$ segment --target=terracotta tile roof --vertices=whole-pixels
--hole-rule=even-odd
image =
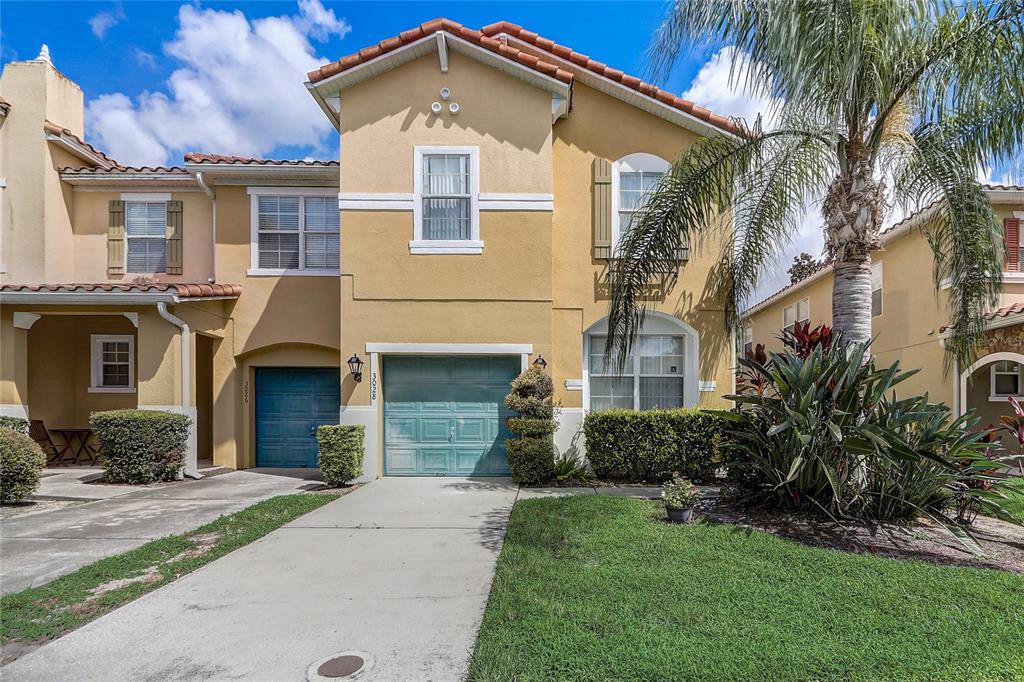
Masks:
[[[338,166],[339,162],[335,160],[272,160],[249,157],[224,155],[195,152],[189,152],[184,155],[185,162],[194,164],[201,163],[208,163],[226,165],[256,165],[326,167],[331,166]]]
[[[528,43],[544,51],[571,62],[580,67],[614,81],[720,128],[732,133],[741,133],[739,126],[731,119],[714,113],[674,94],[621,71],[541,36],[518,25],[505,21],[501,21],[484,27],[481,31],[486,36],[506,34]]]
[[[79,145],[87,149],[101,159],[109,167],[115,167],[120,165],[116,161],[74,134],[68,129],[46,120],[43,126],[44,132],[57,136],[65,138],[66,140]]]
[[[170,167],[160,166],[155,167],[147,166],[137,167],[117,165],[109,168],[94,167],[79,167],[65,166],[58,169],[61,173],[70,173],[88,175],[105,175],[110,176],[140,174],[163,174],[180,175],[186,177],[191,177],[187,170],[183,167],[174,166]]]
[[[1024,302],[1018,302],[1011,305],[1002,307],[993,311],[987,313],[983,315],[983,319],[987,322],[991,322],[999,318],[1005,318],[1018,315],[1024,313]],[[939,332],[942,333],[952,328],[952,325],[944,325],[940,327]]]
[[[18,284],[10,284],[0,285],[0,293],[30,292],[53,293],[158,293],[168,292],[182,298],[237,297],[242,293],[240,284],[204,283],[153,283],[71,283],[30,285]]]
[[[482,47],[529,68],[568,84],[572,83],[573,77],[572,73],[508,45],[497,39],[486,36],[482,32],[468,28],[450,19],[440,18],[425,23],[368,47],[311,71],[307,75],[310,82],[315,83],[354,67],[439,31],[445,31]]]

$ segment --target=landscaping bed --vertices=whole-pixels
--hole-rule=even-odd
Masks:
[[[470,669],[470,680],[599,679],[603,680],[674,679],[874,680],[887,679],[1000,680],[1024,678],[1024,577],[1011,572],[947,566],[810,547],[757,531],[724,523],[668,524],[659,502],[600,495],[537,499],[518,502],[513,511]]]
[[[348,489],[284,495],[264,500],[233,514],[227,515],[187,533],[164,537],[118,555],[102,559],[44,585],[5,596],[0,600],[0,642],[3,646],[2,663],[8,662],[135,599],[275,530],[286,523],[334,500],[358,486]]]

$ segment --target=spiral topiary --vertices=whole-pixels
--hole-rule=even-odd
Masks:
[[[519,417],[509,417],[506,421],[509,430],[519,436],[506,440],[507,455],[513,478],[516,482],[524,484],[537,484],[549,481],[554,476],[554,456],[553,433],[556,427],[552,402],[553,384],[550,376],[538,367],[531,367],[522,372],[511,384],[512,390],[505,399],[505,406],[518,413]]]

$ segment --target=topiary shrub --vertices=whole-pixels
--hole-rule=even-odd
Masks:
[[[29,430],[29,420],[20,417],[6,416],[0,416],[0,429],[7,429],[19,432],[20,433],[27,434]]]
[[[132,409],[124,409],[92,413],[89,422],[100,444],[100,459],[104,469],[104,481],[116,483],[148,484],[157,481],[174,480],[183,466],[191,420],[187,416],[168,412]]]
[[[698,480],[709,480],[724,462],[718,446],[725,421],[718,413],[696,409],[649,410],[648,411],[614,410],[587,413],[584,422],[587,458],[598,477],[634,481],[664,480],[676,475]]]
[[[322,425],[317,430],[317,438],[319,451],[318,461],[322,477],[329,486],[336,487],[344,485],[361,476],[363,471],[365,428],[361,425]]]
[[[46,457],[38,445],[26,435],[9,428],[0,428],[0,502],[7,503],[16,502],[33,493],[38,488],[41,474],[46,462]]]
[[[552,404],[553,384],[551,378],[541,368],[532,366],[520,374],[511,384],[512,390],[505,399],[505,406],[518,413],[519,417],[510,417],[506,421],[509,430],[520,437],[506,440],[507,456],[513,479],[520,484],[536,484],[550,481],[554,474],[554,454],[553,433],[555,429],[554,413]]]

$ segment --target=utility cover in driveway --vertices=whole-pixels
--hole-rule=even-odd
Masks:
[[[384,474],[391,475],[507,476],[509,472],[504,441],[509,436],[504,419],[510,415],[503,402],[510,389],[509,384],[520,371],[520,356],[502,356],[424,357],[396,356],[384,358],[383,383],[385,442]]]
[[[318,452],[315,433],[317,425],[337,424],[339,419],[340,388],[338,368],[258,368],[256,372],[255,410],[256,428],[256,465],[260,467],[316,467]]]

